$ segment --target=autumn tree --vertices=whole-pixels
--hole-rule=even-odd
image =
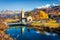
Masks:
[[[27,16],[31,16],[31,12],[29,11],[27,15]]]
[[[40,19],[48,19],[48,14],[43,11],[40,11],[39,14]]]

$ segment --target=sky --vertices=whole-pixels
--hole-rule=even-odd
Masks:
[[[52,3],[57,4],[59,4],[60,6],[60,0],[0,0],[0,10],[21,10],[22,8],[26,11],[29,10],[33,10],[34,8],[42,6],[48,4],[54,4]]]

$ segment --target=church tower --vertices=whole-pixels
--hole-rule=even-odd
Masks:
[[[22,8],[21,13],[21,17],[24,18],[24,10]]]
[[[26,22],[26,19],[24,15],[24,10],[22,8],[21,13],[21,21],[22,23]]]

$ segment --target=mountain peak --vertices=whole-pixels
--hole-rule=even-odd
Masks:
[[[37,9],[46,8],[50,8],[54,6],[60,6],[57,4],[52,3],[54,4],[47,4],[43,6],[37,7]]]
[[[46,4],[46,5],[38,7],[37,6],[38,9],[42,8],[46,8],[50,7],[50,4]]]

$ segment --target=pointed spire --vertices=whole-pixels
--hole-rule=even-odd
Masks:
[[[24,12],[23,7],[21,11],[22,18],[24,18]]]

